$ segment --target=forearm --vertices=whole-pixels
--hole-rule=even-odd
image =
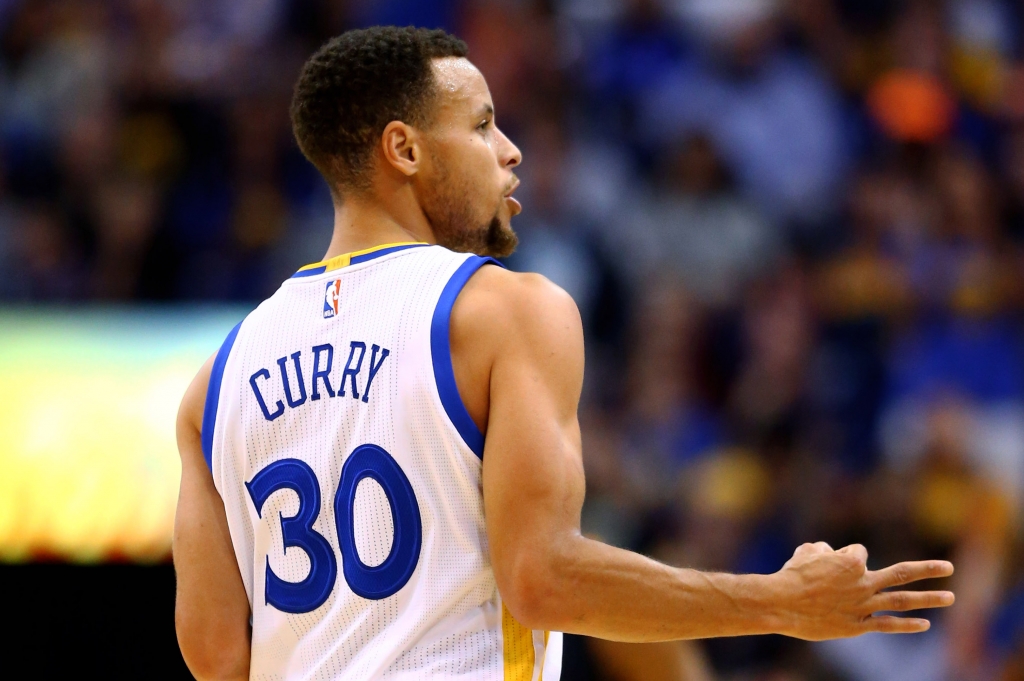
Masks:
[[[176,550],[177,576],[177,588],[175,614],[175,627],[181,652],[191,672],[201,681],[223,681],[248,678],[250,655],[250,640],[247,617],[238,613],[236,604],[225,602],[207,577],[200,572],[197,565],[184,559],[181,551]]]
[[[638,642],[773,633],[783,630],[783,595],[771,576],[712,573],[670,567],[636,554],[581,537],[562,543],[563,549],[541,570],[527,610],[535,628],[552,629],[615,640]]]
[[[198,426],[186,419],[179,419],[178,441],[182,459],[182,477],[173,535],[173,554],[177,583],[175,614],[176,631],[182,654],[192,673],[202,681],[248,678],[250,654],[249,603],[235,557],[223,505],[202,455]]]
[[[177,585],[175,612],[175,626],[182,654],[191,671],[200,681],[248,678],[250,647],[247,600],[236,575],[238,569],[233,565],[224,565],[223,557],[209,540],[210,528],[182,528],[185,521],[175,528],[174,555]],[[179,509],[179,515],[192,515]]]

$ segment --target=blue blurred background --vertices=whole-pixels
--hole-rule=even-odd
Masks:
[[[22,633],[0,644],[46,670],[96,668],[115,678],[187,678],[174,642],[169,538],[179,471],[172,433],[176,405],[189,379],[231,326],[299,266],[321,259],[333,224],[329,193],[291,139],[286,107],[298,68],[323,41],[350,27],[384,23],[445,27],[465,39],[491,87],[499,124],[523,151],[519,250],[508,266],[544,273],[574,296],[587,326],[587,377],[581,414],[588,485],[583,531],[673,564],[716,570],[772,572],[804,541],[864,542],[875,567],[906,558],[943,557],[957,561],[957,602],[927,635],[809,645],[775,636],[638,647],[569,638],[563,679],[750,681],[1015,681],[1024,674],[1024,1],[993,0],[0,0],[0,559],[7,619]]]

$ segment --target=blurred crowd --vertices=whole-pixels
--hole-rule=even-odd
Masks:
[[[777,681],[1005,681],[1024,679],[1024,101],[1024,1],[993,0],[0,0],[0,303],[76,303],[84,301],[259,301],[301,265],[321,259],[333,223],[329,193],[291,139],[286,107],[300,64],[323,41],[349,27],[386,22],[446,27],[464,38],[491,87],[500,125],[523,150],[519,249],[508,266],[543,273],[570,292],[585,317],[588,367],[581,417],[588,484],[584,532],[677,565],[742,572],[777,571],[802,541],[866,544],[874,567],[905,559],[954,559],[957,602],[925,636],[862,638],[813,646],[780,637],[727,639],[679,648],[693,678]],[[573,640],[566,651],[566,679],[629,677],[630,653]]]

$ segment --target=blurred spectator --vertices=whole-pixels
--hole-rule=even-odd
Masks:
[[[839,99],[824,75],[805,55],[785,48],[775,4],[765,0],[759,3],[725,3],[721,6],[736,8],[733,14],[719,10],[698,16],[714,23],[716,30],[700,33],[705,43],[698,55],[685,61],[645,96],[643,123],[650,144],[656,144],[666,136],[697,129],[706,131],[735,173],[740,188],[774,221],[815,225],[829,215],[829,208],[849,163]],[[751,4],[759,6],[756,11],[744,9]],[[697,3],[698,7],[711,7],[713,3]]]
[[[5,284],[12,300],[35,302],[49,300],[62,302],[88,298],[89,292],[83,264],[72,241],[66,221],[60,212],[44,204],[36,203],[24,207],[15,214],[11,222],[9,268]]]
[[[677,68],[688,51],[683,37],[673,24],[662,3],[657,0],[629,0],[623,4],[620,18],[593,40],[586,64],[586,83],[594,92],[595,116],[606,133],[639,145],[643,140],[636,138],[636,123],[638,105],[643,94],[658,85],[673,69]]]
[[[782,271],[776,281],[767,281],[750,291],[743,321],[745,353],[730,397],[731,415],[737,435],[754,444],[791,446],[798,428],[806,382],[806,370],[814,340],[814,331],[806,300],[804,277],[797,268]]]
[[[138,284],[146,248],[152,238],[157,212],[157,196],[153,186],[144,182],[113,179],[97,189],[94,202],[96,232],[96,266],[93,296],[102,299],[132,299],[138,295]]]
[[[632,258],[629,268],[634,277],[642,278],[646,273],[658,271],[678,277],[702,304],[714,307],[734,306],[746,284],[760,273],[769,271],[782,253],[783,245],[777,232],[754,207],[737,195],[731,177],[707,136],[695,134],[666,149],[651,192],[635,203],[627,205],[627,212],[610,230],[609,238]]]
[[[623,415],[624,450],[622,455],[626,478],[635,485],[637,495],[651,507],[674,500],[683,467],[709,453],[721,442],[721,425],[702,399],[697,387],[695,369],[697,331],[700,323],[700,311],[685,290],[668,274],[653,281],[647,298],[641,304],[629,344],[631,351],[626,364],[627,377]]]

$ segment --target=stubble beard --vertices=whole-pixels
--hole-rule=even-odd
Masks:
[[[466,191],[455,188],[450,180],[450,173],[441,165],[442,171],[437,183],[437,192],[429,203],[422,208],[431,226],[438,244],[454,251],[501,258],[512,254],[518,244],[518,238],[510,224],[503,222],[499,215],[501,204],[489,222],[481,225],[472,214],[472,207]]]
[[[514,252],[518,244],[518,237],[509,225],[504,224],[496,214],[485,227],[478,227],[458,228],[439,231],[435,229],[435,233],[439,244],[457,252],[468,252],[483,256],[488,256],[500,258],[509,256]],[[454,222],[449,224],[454,227]]]

